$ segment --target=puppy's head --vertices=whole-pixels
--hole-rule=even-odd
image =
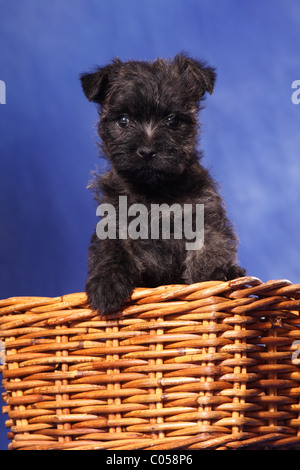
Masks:
[[[176,180],[184,171],[195,157],[195,149],[198,127],[197,117],[200,103],[206,92],[212,93],[216,76],[214,69],[183,54],[179,54],[172,60],[157,59],[153,62],[130,61],[124,63],[117,59],[107,66],[97,69],[94,73],[84,74],[80,77],[84,92],[88,99],[100,105],[99,134],[101,138],[104,152],[118,173],[127,179],[136,183],[156,185],[165,182]]]

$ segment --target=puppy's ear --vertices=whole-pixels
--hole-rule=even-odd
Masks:
[[[114,59],[113,63],[108,65],[105,67],[96,69],[96,71],[92,73],[82,74],[80,77],[81,83],[84,93],[89,101],[92,101],[103,105],[108,91],[109,89],[112,76],[119,68],[122,63],[119,59]]]
[[[186,53],[183,52],[175,56],[174,61],[178,68],[180,73],[184,74],[192,89],[195,89],[195,84],[198,91],[198,99],[201,99],[203,95],[207,92],[212,94],[216,78],[216,73],[214,68],[207,65],[205,62],[196,60],[189,57]],[[194,86],[192,86],[192,81],[194,81]]]

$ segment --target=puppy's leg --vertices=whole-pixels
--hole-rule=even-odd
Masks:
[[[204,246],[199,250],[192,250],[188,251],[185,261],[185,265],[183,275],[183,279],[188,283],[192,283],[210,280],[219,280],[224,281],[245,276],[246,272],[243,268],[238,265],[236,254],[236,242],[234,238],[226,237],[221,233],[214,230],[206,230]]]
[[[135,285],[134,279],[136,271],[132,261],[129,255],[119,241],[110,239],[102,240],[100,244],[96,236],[94,236],[89,251],[89,275],[86,285],[86,291],[90,307],[102,314],[106,314],[114,312],[123,307],[127,300],[129,300]]]

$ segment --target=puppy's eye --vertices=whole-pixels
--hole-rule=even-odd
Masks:
[[[121,116],[117,119],[117,123],[119,127],[124,128],[128,127],[129,122],[129,118],[127,116],[123,115]]]
[[[167,125],[172,128],[175,128],[179,126],[181,122],[181,121],[179,117],[175,115],[172,115],[167,118]]]

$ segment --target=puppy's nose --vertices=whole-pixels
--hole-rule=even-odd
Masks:
[[[149,147],[143,147],[138,150],[137,153],[140,157],[149,159],[155,156],[156,153],[155,150]]]

